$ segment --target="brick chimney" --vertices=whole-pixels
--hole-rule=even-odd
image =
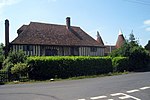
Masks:
[[[66,20],[66,28],[69,29],[70,29],[71,24],[70,19],[70,17],[67,17]]]
[[[5,57],[9,56],[8,55],[9,49],[9,20],[7,18],[5,21]]]

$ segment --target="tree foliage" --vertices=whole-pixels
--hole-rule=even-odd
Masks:
[[[150,40],[149,40],[147,45],[145,47],[146,50],[150,51]]]
[[[24,52],[22,51],[18,51],[20,52],[9,52],[8,57],[4,60],[3,64],[3,68],[7,70],[10,70],[15,64],[20,63],[24,63],[25,62],[27,58]]]
[[[128,64],[129,60],[127,57],[115,57],[112,59],[113,71],[116,72],[121,72],[128,71],[129,63]]]
[[[3,51],[4,46],[2,42],[0,45],[0,70],[2,67],[2,63],[4,60],[4,49]]]
[[[28,70],[28,67],[26,63],[18,63],[14,65],[15,66],[11,68],[11,72],[12,74],[16,74],[21,75],[22,74],[23,75],[27,74]]]
[[[129,42],[131,42],[136,41],[133,33],[131,31],[131,34],[129,36]]]
[[[144,69],[149,64],[150,58],[149,54],[143,47],[138,44],[137,39],[136,41],[133,34],[130,34],[129,40],[126,40],[126,41],[121,48],[117,49],[110,54],[111,57],[117,57],[119,56],[124,57],[128,57],[129,59],[130,65],[129,63],[130,67],[129,65],[129,70],[133,71],[135,70]]]
[[[4,58],[4,49],[3,51],[4,46],[2,42],[0,45],[0,62],[3,62]]]

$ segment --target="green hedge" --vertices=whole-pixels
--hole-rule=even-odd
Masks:
[[[61,56],[62,57],[57,56],[59,57],[29,57],[27,61],[30,70],[29,71],[29,78],[34,79],[42,79],[59,78],[66,78],[78,76],[92,75],[96,75],[101,74],[112,72],[113,70],[111,58],[107,57],[84,57],[78,56],[80,57]]]
[[[128,71],[130,66],[129,63],[129,59],[126,57],[116,57],[112,58],[113,71],[115,72],[119,72]]]

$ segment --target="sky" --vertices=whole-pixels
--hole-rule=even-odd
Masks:
[[[19,29],[23,24],[27,25],[31,22],[38,22],[63,25],[67,24],[65,20],[67,16],[71,18],[71,25],[74,26],[78,26],[80,27],[87,33],[95,39],[96,39],[96,35],[98,30],[102,38],[105,45],[115,45],[118,37],[119,29],[121,29],[123,34],[126,39],[128,39],[130,34],[132,30],[135,37],[139,42],[140,45],[145,46],[150,38],[150,1],[148,0],[0,0],[0,43],[5,43],[5,23],[5,19],[8,19],[10,24],[10,42],[17,37],[17,29]]]

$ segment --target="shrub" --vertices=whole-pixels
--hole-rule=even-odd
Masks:
[[[22,51],[18,51],[20,52],[10,52],[7,58],[8,60],[8,62],[10,62],[14,64],[21,63],[25,62],[25,61],[27,58],[24,52]]]
[[[115,57],[113,58],[112,59],[113,71],[115,72],[119,72],[128,71],[129,69],[129,59],[126,57]]]
[[[135,39],[132,33],[130,36],[130,40],[125,42],[122,47],[119,48],[113,51],[110,55],[112,57],[120,57],[118,56],[124,57],[128,57],[129,59],[129,71],[144,71],[145,69],[145,72],[147,68],[149,63],[149,58],[150,56],[148,52],[143,47],[139,45],[137,41],[133,40]]]
[[[11,68],[11,73],[14,74],[23,75],[27,74],[28,70],[28,68],[27,64],[23,63],[18,63],[14,65],[15,66]]]
[[[3,61],[3,65],[1,66],[3,66],[3,70],[10,71],[11,68],[14,67],[15,64],[20,63],[24,63],[25,62],[27,58],[24,53],[23,51],[18,51],[20,52],[10,52],[7,58]]]
[[[6,60],[3,62],[6,64],[2,66],[4,66],[2,70],[5,71],[10,72],[12,67],[14,67],[14,64],[10,62],[7,62]],[[6,61],[7,63],[4,62]]]
[[[139,46],[140,47],[133,47],[131,51],[131,53],[129,57],[130,66],[129,70],[132,71],[141,71],[139,70],[143,71],[141,70],[146,70],[148,66],[150,60],[149,59],[150,57],[148,51],[147,51],[143,48]]]
[[[28,64],[30,69],[29,73],[29,77],[32,79],[48,79],[57,77],[58,78],[66,78],[78,76],[90,75],[94,75],[106,73],[112,72],[112,65],[111,58],[107,58],[93,57],[67,57],[64,56],[60,57],[29,57],[27,61]]]

